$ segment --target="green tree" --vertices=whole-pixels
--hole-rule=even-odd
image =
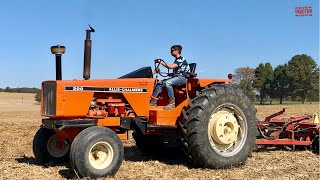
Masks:
[[[320,89],[319,82],[320,84],[319,79],[319,65],[316,69],[316,77],[315,75],[316,79],[314,84],[314,88],[311,90],[310,94],[306,95],[308,96],[306,97],[312,101],[319,101],[320,99],[320,94],[319,87]]]
[[[318,88],[317,86],[319,83],[319,69],[317,66],[316,62],[309,56],[305,54],[301,54],[303,55],[295,55],[288,63],[288,74],[290,83],[289,87],[293,94],[300,97],[303,105],[307,97],[311,94],[314,89]]]
[[[253,86],[254,70],[253,68],[245,67],[240,67],[236,69],[235,69],[234,73],[233,84],[240,89],[253,101],[255,100],[255,95]]]
[[[274,77],[272,85],[274,90],[273,97],[278,98],[279,98],[280,102],[281,105],[283,100],[283,99],[288,96],[289,90],[289,81],[287,73],[288,69],[288,65],[286,64],[282,65],[280,65],[275,68],[274,71]]]
[[[273,69],[270,63],[264,63],[266,64],[260,63],[258,67],[255,69],[255,73],[253,83],[253,87],[258,91],[260,99],[260,104],[264,104],[263,103],[264,98],[268,95],[272,97],[273,93],[273,88],[272,84],[273,82]]]
[[[40,92],[38,92],[34,95],[36,96],[34,97],[37,102],[40,102],[41,100],[41,96]]]
[[[310,94],[307,95],[307,99],[311,101],[319,101],[319,96],[320,96],[319,92],[319,88],[314,88],[316,89],[311,90]]]

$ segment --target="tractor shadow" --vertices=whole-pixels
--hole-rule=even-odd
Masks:
[[[36,165],[40,166],[40,162],[39,164],[36,159],[33,157],[28,157],[24,155],[23,157],[19,157],[15,158],[15,162],[16,161],[19,163],[23,163],[27,164]]]
[[[57,163],[59,164],[52,162],[51,162],[43,164],[39,163],[36,159],[37,158],[32,157],[28,157],[24,155],[24,156],[16,158],[14,159],[19,163],[23,163],[33,165],[40,166],[46,168],[52,167],[63,166],[67,165],[69,163]]]
[[[44,164],[39,163],[36,159],[37,158],[32,157],[28,157],[24,155],[25,156],[21,157],[15,158],[15,162],[16,160],[19,164],[20,163],[26,164],[39,166],[44,168],[59,167],[65,167],[65,169],[63,169],[59,170],[59,174],[64,178],[69,179],[76,179],[78,178],[74,171],[73,170],[68,162],[62,163],[58,163],[51,162]]]
[[[134,145],[132,146],[125,146],[124,149],[124,160],[126,161],[137,162],[154,161],[158,161],[165,164],[170,165],[182,165],[187,167],[192,170],[192,165],[185,154],[182,152],[178,154],[176,153],[170,154],[152,155],[148,155],[144,154]],[[61,178],[70,179],[77,179],[79,178],[72,168],[70,164],[67,162],[65,163],[61,163],[57,164],[53,162],[51,162],[44,164],[39,163],[34,157],[30,157],[24,156],[23,157],[19,157],[14,159],[19,163],[20,163],[39,166],[45,168],[55,167],[59,167],[63,168],[59,170],[59,174],[63,177]]]
[[[80,179],[80,178],[71,167],[72,166],[67,165],[69,166],[66,166],[66,169],[59,170],[59,173],[63,178],[68,179]]]
[[[182,151],[178,153],[177,152],[173,153],[161,154],[144,154],[139,150],[137,146],[131,146],[127,147],[124,147],[125,152],[124,159],[127,161],[137,162],[152,161],[158,161],[165,164],[170,165],[183,165],[189,168],[191,168],[192,167],[188,159],[188,158]]]
[[[130,146],[124,147],[124,160],[126,161],[137,162],[152,161],[152,160],[161,162],[170,165],[184,165],[191,169],[192,167],[188,161],[187,162],[187,157],[185,155],[181,155],[177,156],[176,154],[174,155],[162,156],[155,156],[145,155],[134,145],[135,146]],[[79,178],[75,172],[71,167],[69,164],[65,164],[66,169],[63,169],[59,170],[59,174],[64,178],[69,179],[79,179]]]

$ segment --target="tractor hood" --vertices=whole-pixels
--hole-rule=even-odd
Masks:
[[[70,80],[48,81],[44,81],[42,85],[41,112],[42,116],[53,117],[59,117],[80,118],[86,116],[91,102],[93,97],[94,93],[117,93],[121,94],[125,97],[128,102],[131,102],[139,100],[142,103],[132,103],[135,109],[137,114],[142,115],[146,115],[147,113],[149,99],[152,93],[154,84],[154,79],[150,78],[131,78],[127,79],[114,79],[92,80]]]

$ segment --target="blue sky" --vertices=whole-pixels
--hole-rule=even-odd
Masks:
[[[153,66],[153,59],[158,58],[164,59],[170,63],[174,60],[170,55],[170,47],[174,44],[180,44],[184,47],[182,54],[188,61],[197,63],[198,78],[226,78],[228,73],[233,73],[237,67],[247,67],[255,68],[260,63],[270,62],[273,67],[287,62],[296,54],[309,54],[319,65],[319,0],[311,0],[212,0],[187,1],[179,0],[174,1],[166,0],[157,1],[145,0],[57,0],[53,1],[45,0],[12,0],[1,2],[0,21],[0,49],[1,53],[0,68],[0,87],[40,87],[42,80],[55,80],[55,60],[50,51],[50,46],[59,44],[66,46],[67,51],[62,58],[62,79],[82,79],[83,65],[83,55],[85,32],[88,23],[97,30],[91,37],[93,42],[91,72],[91,79],[100,79],[115,78],[144,66]],[[313,17],[297,17],[294,13],[295,6],[313,6]]]

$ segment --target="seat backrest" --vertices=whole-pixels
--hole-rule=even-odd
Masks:
[[[194,63],[189,63],[189,72],[194,73],[195,73],[196,65],[198,64]]]
[[[194,63],[189,63],[189,65],[188,78],[192,78],[197,76],[196,72],[195,74],[196,66],[198,64]]]

